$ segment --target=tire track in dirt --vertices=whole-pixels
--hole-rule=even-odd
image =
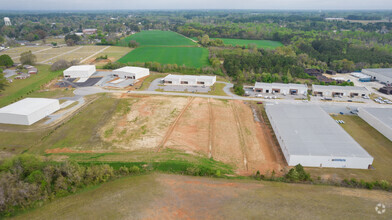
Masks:
[[[176,126],[177,123],[184,113],[189,107],[194,99],[194,97],[191,97],[186,105],[181,111],[180,113],[172,124],[169,128],[162,140],[160,144],[158,146],[156,151],[159,152],[160,152],[161,149],[165,147],[164,146],[171,135],[173,131]]]
[[[247,172],[248,170],[248,164],[247,155],[246,144],[244,134],[242,128],[241,121],[238,115],[238,112],[235,106],[235,104],[234,102],[230,102],[230,106],[231,106],[234,117],[236,121],[237,128],[239,135],[240,141],[240,145],[241,149],[244,159],[244,166],[246,169]]]
[[[213,134],[214,129],[213,127],[214,117],[211,104],[210,101],[210,97],[208,100],[209,117],[209,145],[208,149],[209,149],[208,153],[208,157],[211,158],[212,156],[212,147],[214,143],[213,139],[214,137],[214,132]]]

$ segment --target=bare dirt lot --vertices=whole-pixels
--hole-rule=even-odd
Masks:
[[[233,165],[237,173],[243,175],[254,174],[257,170],[263,174],[274,171],[278,175],[285,166],[277,146],[268,134],[268,128],[255,120],[250,106],[240,101],[226,101],[200,98],[166,97],[157,96],[151,97],[131,97],[121,97],[127,100],[126,112],[120,111],[115,114],[110,122],[103,127],[100,132],[101,138],[105,141],[114,143],[114,146],[123,150],[152,149],[159,151],[166,148],[183,150],[188,153],[197,154],[213,158],[219,161]]]

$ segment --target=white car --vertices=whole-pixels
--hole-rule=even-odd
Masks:
[[[256,97],[259,98],[264,97],[260,94],[257,94]]]

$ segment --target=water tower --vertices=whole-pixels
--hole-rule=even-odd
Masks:
[[[5,26],[11,26],[12,25],[9,17],[4,17],[4,20]]]

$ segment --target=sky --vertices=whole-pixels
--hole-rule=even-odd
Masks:
[[[350,9],[357,10],[375,10],[379,9],[388,10],[392,10],[392,0],[0,0],[0,10],[115,10],[119,9],[124,10],[147,9],[271,9],[294,10],[302,9],[309,10],[346,10]]]

